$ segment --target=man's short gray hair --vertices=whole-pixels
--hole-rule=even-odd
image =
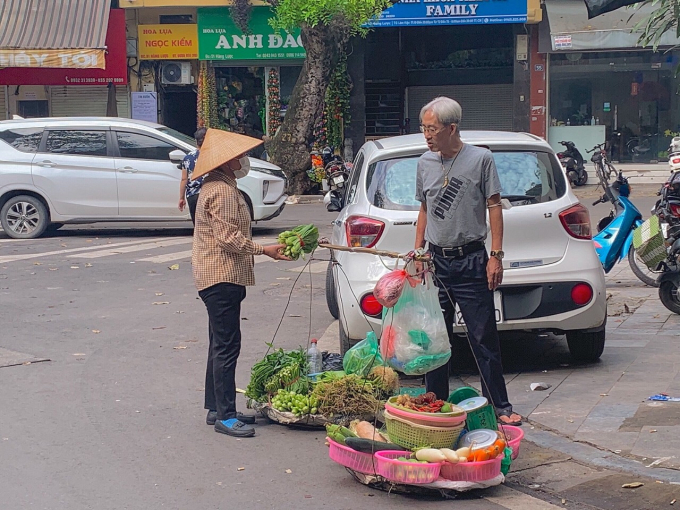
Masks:
[[[421,110],[419,119],[420,118],[421,123],[424,115],[427,111],[431,111],[443,126],[453,124],[459,125],[462,119],[462,108],[458,102],[448,97],[440,96],[427,103]]]

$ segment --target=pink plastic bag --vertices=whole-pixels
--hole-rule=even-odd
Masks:
[[[374,289],[374,295],[377,301],[385,308],[392,308],[397,302],[402,293],[404,286],[407,280],[412,288],[418,283],[418,279],[409,275],[408,271],[396,269],[386,274],[379,279]]]

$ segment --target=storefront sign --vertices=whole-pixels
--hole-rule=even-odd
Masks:
[[[158,122],[157,111],[158,109],[157,92],[131,92],[131,115],[132,119],[154,122]]]
[[[554,42],[554,46],[555,50],[566,49],[572,49],[572,35],[563,35],[561,36],[553,36]]]
[[[256,7],[251,10],[251,19],[249,25],[251,32],[247,35],[237,28],[230,16],[228,9],[202,8],[198,10],[199,60],[271,60],[304,59],[306,55],[301,39],[299,29],[292,33],[275,31],[269,24],[269,20],[272,15],[270,8]]]
[[[168,59],[172,60],[193,59],[198,59],[198,45],[197,24],[168,24],[166,25],[139,25],[138,32],[139,55],[141,60],[159,60]]]
[[[2,49],[0,52],[0,67],[49,68],[94,69],[102,69],[105,67],[104,58],[104,50],[92,49],[70,49],[48,50],[41,49],[31,50],[22,50]]]
[[[376,27],[418,26],[439,25],[512,23],[523,23],[527,21],[527,0],[401,0],[400,2],[387,9],[375,20],[371,21],[366,25]]]
[[[127,68],[125,26],[125,11],[121,9],[111,9],[105,42],[107,49],[106,55],[102,59],[102,68],[75,68],[71,69],[55,68],[7,67],[0,70],[0,85],[106,85],[110,83],[117,85],[127,85]],[[5,67],[2,56],[5,51],[0,51],[0,67]],[[63,53],[65,50],[54,50]],[[47,53],[39,50],[41,54]],[[72,50],[78,52],[82,50]]]

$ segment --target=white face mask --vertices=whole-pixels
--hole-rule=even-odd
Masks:
[[[241,166],[240,170],[234,170],[234,175],[237,180],[244,177],[249,174],[250,168],[250,162],[248,157],[244,157],[238,160]]]

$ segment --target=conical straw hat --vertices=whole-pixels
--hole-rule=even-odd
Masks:
[[[217,129],[208,129],[199,153],[199,157],[191,176],[192,180],[204,175],[226,163],[262,144],[262,140],[251,137]]]

